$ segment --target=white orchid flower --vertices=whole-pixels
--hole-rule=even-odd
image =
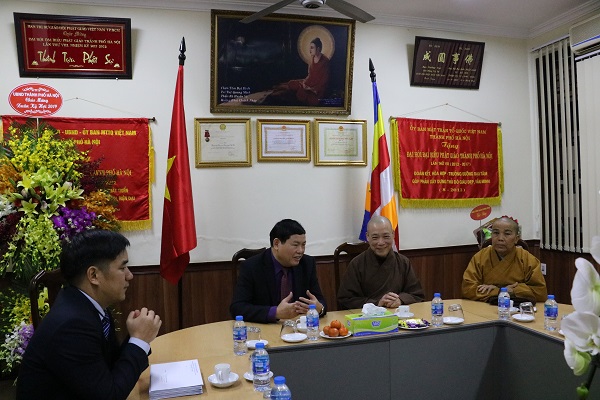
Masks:
[[[578,258],[575,262],[577,269],[574,279],[571,291],[571,297],[572,303],[576,311],[581,312],[589,312],[600,316],[600,276],[592,264],[588,261],[582,258]]]
[[[577,311],[568,315],[562,320],[561,327],[566,339],[567,339],[575,346],[578,351],[591,353],[591,355],[597,355],[600,351],[600,319],[598,316],[588,312],[581,312]]]
[[[600,236],[594,236],[592,239],[592,244],[590,252],[596,262],[600,264]]]
[[[575,375],[579,376],[585,373],[589,366],[591,359],[590,354],[586,352],[582,352],[578,351],[574,345],[569,339],[565,339],[564,357],[568,365],[573,371]]]

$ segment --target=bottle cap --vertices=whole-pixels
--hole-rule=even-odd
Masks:
[[[309,309],[316,309],[316,305],[312,304],[310,304],[309,307]]]
[[[277,376],[274,378],[274,382],[276,385],[285,384],[285,377],[281,376]]]
[[[507,292],[507,288],[506,287],[502,287],[501,290],[501,292]]]
[[[243,321],[243,316],[239,315],[235,317],[236,321]]]
[[[255,345],[255,349],[264,349],[265,345],[264,342],[257,342]]]
[[[434,297],[441,297],[440,293],[434,293]]]
[[[549,296],[548,294],[548,299],[550,299],[554,300],[555,298],[555,296],[551,294]]]

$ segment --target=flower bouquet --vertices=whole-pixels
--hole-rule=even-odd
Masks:
[[[583,258],[578,258],[575,263],[577,268],[571,292],[572,304],[576,311],[568,315],[562,320],[561,329],[565,337],[565,343],[564,355],[567,363],[576,376],[582,375],[589,370],[588,376],[585,382],[576,389],[580,399],[588,399],[589,391],[596,369],[600,364],[600,276],[592,264]],[[596,262],[600,264],[600,236],[595,236],[592,240],[591,253]]]
[[[6,341],[0,347],[0,366],[4,373],[8,373],[19,364],[21,356],[32,333],[29,300],[25,295],[28,284],[32,277],[41,270],[52,270],[59,267],[61,247],[61,242],[84,230],[96,228],[119,230],[119,224],[115,216],[117,209],[117,199],[110,194],[117,177],[98,172],[101,160],[90,161],[87,151],[80,151],[72,140],[62,139],[52,126],[29,119],[25,124],[12,124],[4,135],[0,144],[0,274],[4,279],[4,290],[0,285],[0,338],[6,337]],[[10,313],[16,309],[23,309],[27,312]]]

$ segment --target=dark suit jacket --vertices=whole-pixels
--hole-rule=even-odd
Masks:
[[[143,349],[134,344],[126,343],[119,347],[113,325],[108,340],[104,338],[99,314],[93,304],[76,288],[68,287],[61,290],[49,313],[45,316],[35,332],[25,351],[17,382],[17,400],[80,399],[84,400],[103,399],[109,400],[126,399],[134,387],[140,375],[148,366],[148,357]]]
[[[280,294],[276,292],[275,270],[271,254],[271,248],[244,261],[241,266],[230,310],[231,316],[242,315],[245,321],[264,323],[268,323],[268,314],[270,307],[280,304]],[[314,258],[305,254],[298,265],[292,268],[294,284],[292,301],[296,301],[301,297],[307,297],[306,290],[310,291],[325,308],[326,304],[317,279],[316,266]]]

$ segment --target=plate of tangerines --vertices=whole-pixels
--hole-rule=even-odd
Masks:
[[[320,332],[320,336],[324,338],[331,339],[341,339],[346,338],[352,335],[352,332],[349,331],[347,327],[343,326],[341,322],[337,320],[332,320],[329,325],[324,326],[322,331]]]

